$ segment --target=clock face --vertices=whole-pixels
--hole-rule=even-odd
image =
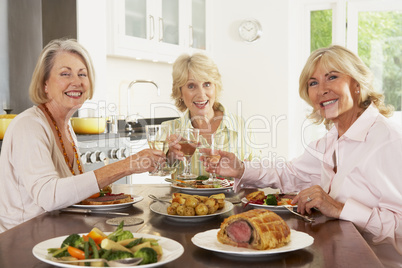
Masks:
[[[252,20],[246,20],[242,22],[239,27],[239,34],[242,39],[248,42],[252,42],[260,38],[262,32],[261,27],[261,26],[258,21]]]

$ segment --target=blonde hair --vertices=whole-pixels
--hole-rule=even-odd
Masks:
[[[311,53],[303,69],[299,78],[299,94],[301,98],[307,102],[310,106],[314,107],[310,100],[308,93],[308,82],[315,71],[319,63],[320,63],[322,67],[329,71],[335,71],[349,76],[359,84],[360,88],[360,93],[358,101],[358,106],[364,110],[369,107],[371,103],[374,103],[376,107],[383,116],[390,117],[392,114],[394,109],[392,105],[385,105],[384,100],[384,95],[375,91],[373,87],[373,75],[371,71],[358,56],[344,47],[337,45],[318,49]],[[313,120],[317,125],[323,122],[328,130],[333,125],[333,121],[321,117],[320,113],[313,109],[312,113],[307,117]]]
[[[80,44],[76,40],[72,39],[57,39],[51,41],[45,46],[40,55],[33,73],[32,78],[29,89],[29,95],[32,102],[38,105],[45,103],[48,101],[47,95],[44,90],[45,83],[49,78],[51,70],[54,66],[55,58],[57,54],[63,52],[67,52],[76,54],[80,56],[84,62],[88,73],[88,77],[90,84],[88,92],[88,99],[93,98],[94,90],[95,74],[91,58],[87,50]]]
[[[221,93],[222,89],[221,75],[220,74],[217,65],[207,56],[200,53],[196,53],[191,56],[187,54],[183,54],[177,58],[173,65],[173,69],[172,74],[173,81],[171,97],[175,100],[175,105],[179,111],[184,112],[187,108],[186,106],[181,98],[181,88],[188,82],[189,73],[191,73],[194,78],[199,81],[207,81],[212,83],[215,85],[216,93],[216,100],[213,107],[214,110],[217,110],[220,105],[218,99]]]

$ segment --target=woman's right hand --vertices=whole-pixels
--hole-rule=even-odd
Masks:
[[[179,144],[180,138],[175,134],[168,136],[169,148],[169,152],[168,150],[167,156],[168,160],[172,162],[176,159],[183,161],[184,161],[184,154],[181,150],[181,145]]]
[[[159,150],[149,149],[145,149],[133,155],[132,155],[128,158],[130,162],[130,167],[133,173],[136,173],[151,172],[155,170],[158,162],[162,162],[165,161],[165,156],[163,152]]]
[[[218,150],[218,154],[221,156],[218,165],[209,165],[206,161],[205,157],[202,155],[200,158],[201,161],[204,161],[204,167],[207,172],[213,172],[222,176],[229,177],[237,178],[241,178],[244,172],[244,166],[243,162],[238,159],[234,153],[227,152]],[[201,151],[199,152],[208,154],[208,150],[212,150],[208,148],[204,148],[199,150]]]

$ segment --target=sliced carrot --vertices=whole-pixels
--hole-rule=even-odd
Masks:
[[[85,259],[85,255],[84,251],[81,250],[77,248],[71,246],[67,246],[69,247],[67,248],[68,252],[71,256],[76,258],[80,260]]]
[[[101,244],[99,243],[103,242],[101,241],[107,237],[103,236],[94,230],[91,230],[89,234],[88,233],[88,237],[91,237],[94,241],[97,244]]]
[[[88,235],[82,235],[84,241],[87,242],[88,242]]]
[[[89,199],[96,198],[100,196],[100,192],[99,192],[97,193],[96,193],[89,197]]]

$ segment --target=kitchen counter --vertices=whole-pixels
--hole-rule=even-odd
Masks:
[[[110,133],[92,134],[77,134],[77,140],[80,142],[84,142],[101,140],[108,139],[123,138],[127,138],[131,141],[137,140],[146,139],[146,137],[145,132],[121,132],[117,133]]]
[[[306,248],[291,252],[270,255],[263,257],[236,257],[221,253],[215,253],[200,248],[191,243],[191,238],[197,233],[212,229],[218,229],[222,221],[229,216],[250,209],[250,207],[244,208],[242,204],[235,204],[233,210],[205,221],[199,222],[178,222],[150,211],[149,206],[153,201],[148,197],[148,193],[160,197],[170,196],[175,190],[168,185],[116,185],[116,190],[144,197],[142,201],[128,208],[117,210],[121,212],[126,212],[133,216],[143,219],[145,223],[138,225],[124,227],[132,232],[156,235],[172,239],[180,243],[185,248],[182,256],[170,263],[164,265],[163,267],[231,267],[348,267],[358,264],[359,267],[381,267],[381,263],[352,223],[347,221],[335,220],[326,217],[317,211],[313,215],[317,221],[310,223],[286,211],[278,213],[287,223],[291,229],[307,233],[314,238],[314,243]],[[106,224],[106,220],[117,216],[98,214],[86,215],[53,211],[39,216],[12,229],[0,234],[0,267],[4,268],[25,267],[46,268],[52,266],[37,259],[32,255],[32,248],[38,243],[45,240],[74,233],[87,233],[95,226],[106,232],[114,231],[116,227]],[[249,189],[238,194],[226,193],[226,197],[239,198],[256,189]]]

